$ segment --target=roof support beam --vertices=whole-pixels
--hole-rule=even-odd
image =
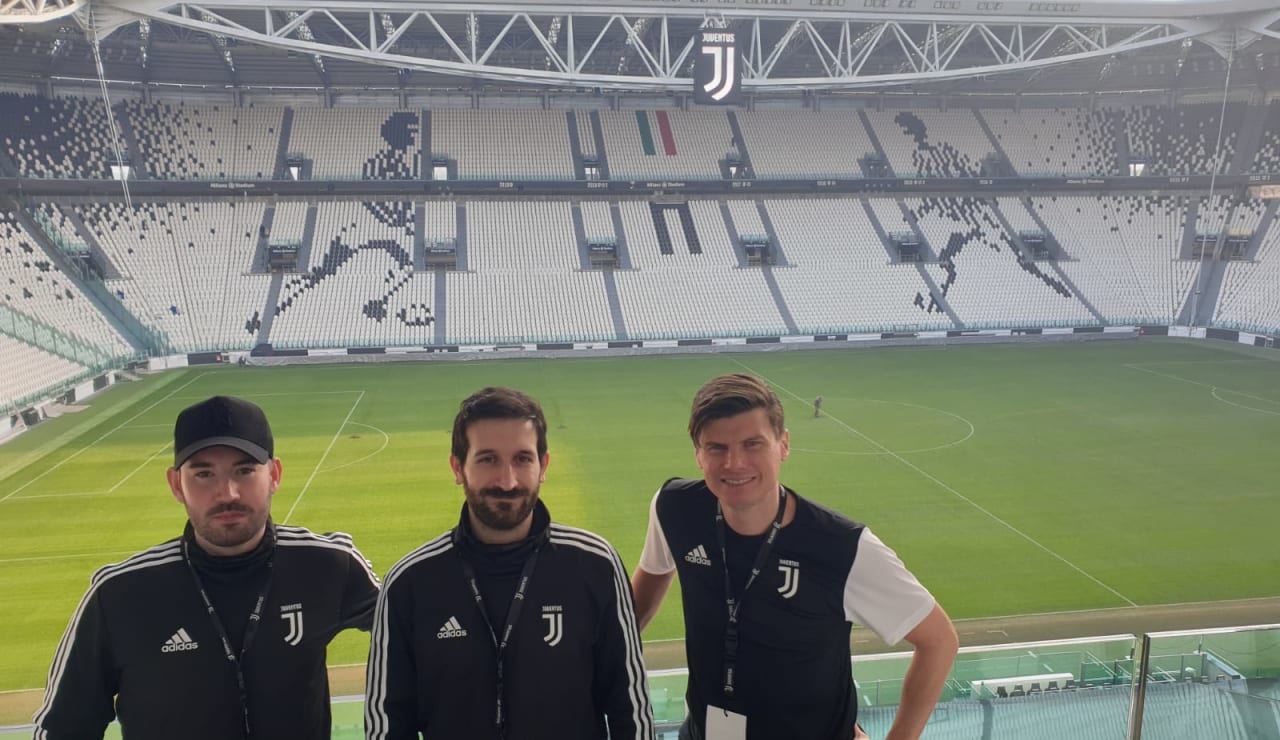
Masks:
[[[634,15],[565,6],[540,15],[536,3],[499,13],[491,5],[482,12],[433,4],[430,11],[398,5],[391,0],[363,0],[357,10],[344,0],[321,3],[279,0],[211,0],[145,9],[146,4],[118,0],[114,10],[212,35],[304,53],[437,74],[559,87],[599,87],[611,90],[683,92],[692,88],[689,61],[696,50],[698,22],[681,11]],[[871,88],[1040,69],[1221,33],[1222,22],[1168,19],[977,20],[849,17],[726,11],[717,18],[738,32],[747,92]],[[1280,39],[1280,11],[1266,11],[1248,19],[1254,34]],[[541,28],[553,18],[562,18],[553,39]],[[535,43],[540,53],[511,55],[497,51],[510,48],[528,50]],[[274,13],[289,19],[283,26],[275,23]],[[309,20],[326,38],[310,33]],[[419,56],[400,49],[426,49]],[[0,0],[9,3],[42,0]]]

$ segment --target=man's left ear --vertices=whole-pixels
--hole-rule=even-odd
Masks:
[[[545,482],[547,469],[549,465],[550,457],[549,453],[543,455],[541,462],[541,470],[539,480],[540,483]]]
[[[282,466],[281,461],[277,458],[273,458],[268,461],[270,468],[271,486],[270,491],[271,495],[275,494],[279,487],[282,479]]]
[[[175,500],[185,505],[185,498],[181,483],[181,475],[179,470],[174,467],[169,467],[166,472],[166,477],[172,494]]]
[[[781,459],[784,460],[788,459],[789,455],[789,430],[785,428],[781,439],[782,451]]]

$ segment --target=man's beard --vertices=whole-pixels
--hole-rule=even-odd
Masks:
[[[247,543],[259,534],[265,526],[268,516],[266,510],[260,511],[238,504],[226,504],[210,510],[198,521],[193,521],[193,527],[201,540],[215,546],[222,548],[235,548]],[[215,521],[215,516],[228,512],[236,512],[244,515],[243,519],[233,524],[225,524]]]
[[[494,487],[477,490],[473,489],[465,481],[463,485],[469,511],[484,526],[497,531],[508,531],[521,525],[531,514],[538,497],[539,489],[516,488],[509,491]]]

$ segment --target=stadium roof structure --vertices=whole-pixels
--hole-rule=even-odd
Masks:
[[[154,84],[250,87],[563,91],[670,94],[691,92],[697,32],[706,26],[736,30],[744,66],[743,89],[749,95],[901,88],[984,92],[1148,90],[1221,86],[1225,57],[1234,59],[1243,76],[1235,82],[1265,89],[1280,77],[1280,9],[1273,0],[613,0],[607,4],[557,0],[426,2],[389,0],[0,0],[0,79],[98,79]]]

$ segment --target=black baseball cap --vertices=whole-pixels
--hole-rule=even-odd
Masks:
[[[180,466],[197,452],[212,446],[228,446],[244,452],[260,463],[266,463],[273,457],[274,441],[266,416],[260,407],[246,400],[227,396],[215,396],[183,410],[177,417],[174,430],[175,468]]]

